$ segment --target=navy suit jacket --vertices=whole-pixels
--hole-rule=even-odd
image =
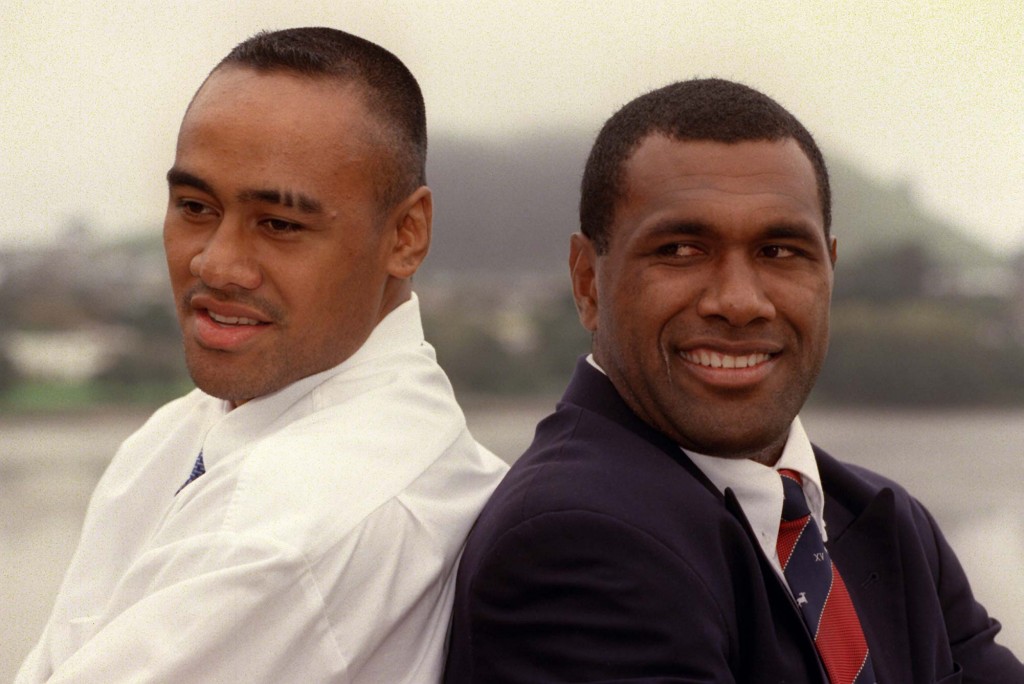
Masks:
[[[582,360],[557,410],[538,425],[534,442],[497,489],[469,537],[458,574],[446,683],[641,682],[826,682],[811,639],[787,591],[760,549],[731,490],[722,495],[671,440],[649,427],[630,411],[604,375]],[[841,571],[862,622],[879,681],[888,684],[948,682],[1024,683],[1024,665],[992,639],[1000,627],[973,597],[962,568],[929,513],[898,485],[867,470],[842,463],[815,449],[826,499],[829,552]]]

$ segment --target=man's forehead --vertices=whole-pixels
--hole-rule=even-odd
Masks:
[[[206,109],[211,107],[258,106],[286,105],[289,101],[298,98],[306,103],[320,101],[327,108],[351,108],[360,110],[363,118],[372,118],[372,111],[368,106],[367,89],[355,80],[331,74],[319,74],[309,75],[285,68],[261,69],[245,65],[228,64],[220,66],[213,70],[196,91],[185,113],[185,119],[198,108]]]
[[[772,191],[786,186],[794,192],[812,191],[816,205],[820,204],[818,194],[818,182],[812,162],[794,138],[783,138],[776,140],[747,140],[735,142],[723,142],[712,140],[681,140],[662,134],[651,134],[642,140],[622,166],[619,203],[630,197],[657,190],[662,183],[671,183],[677,188],[688,186],[734,187],[747,193],[761,189]]]
[[[179,152],[186,137],[202,135],[207,144],[218,144],[226,137],[245,134],[258,136],[260,144],[275,138],[283,148],[291,148],[293,152],[314,147],[331,149],[345,157],[371,155],[380,138],[378,119],[367,106],[365,96],[361,89],[350,84],[340,84],[327,78],[311,77],[285,70],[266,71],[232,65],[216,69],[197,92],[184,116],[179,131],[178,144]]]
[[[789,170],[805,169],[814,174],[811,161],[795,138],[789,137],[774,139],[748,139],[733,141],[722,141],[711,139],[676,138],[664,133],[655,131],[640,139],[624,162],[624,169],[642,171],[656,163],[670,163],[676,166],[684,165],[696,172],[715,172],[731,164],[738,156],[753,161],[763,161],[769,158],[772,165],[784,167]],[[776,151],[787,148],[791,153],[781,156]]]
[[[794,139],[744,141],[729,143],[707,140],[679,140],[663,135],[652,135],[645,138],[626,162],[609,237],[613,240],[622,229],[643,217],[645,225],[655,217],[662,215],[671,222],[686,220],[688,225],[696,225],[712,216],[726,216],[721,211],[726,209],[736,215],[755,211],[762,221],[774,215],[780,220],[799,220],[824,229],[816,177],[810,161]]]

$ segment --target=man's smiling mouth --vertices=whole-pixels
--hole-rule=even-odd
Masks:
[[[253,326],[262,324],[262,322],[252,319],[243,317],[225,316],[219,315],[208,309],[207,313],[212,320],[223,325],[248,325]]]
[[[769,360],[772,355],[765,353],[756,353],[740,355],[725,354],[710,350],[699,349],[681,352],[682,358],[687,361],[704,367],[729,369],[738,368],[750,368],[761,364]]]

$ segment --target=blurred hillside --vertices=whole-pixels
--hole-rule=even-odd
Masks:
[[[425,273],[454,272],[471,276],[502,274],[565,274],[568,236],[577,229],[577,209],[580,177],[592,141],[589,136],[553,133],[501,141],[445,138],[438,136],[431,140],[427,179],[435,194],[435,236]],[[843,160],[827,154],[833,189],[833,232],[840,240],[840,260],[858,261],[877,251],[890,251],[911,244],[921,245],[930,263],[964,269],[995,266],[1001,261],[984,247],[966,237],[952,224],[924,213],[917,204],[909,182],[893,186],[872,178]]]
[[[824,403],[906,405],[1024,403],[1024,257],[993,254],[948,223],[920,209],[910,184],[885,184],[840,159],[829,157],[834,193],[834,232],[840,240],[830,356],[813,400]],[[430,256],[417,278],[428,336],[460,392],[515,394],[560,391],[577,356],[590,346],[572,305],[566,267],[568,236],[575,230],[579,178],[591,139],[582,135],[539,135],[498,141],[434,137],[427,176],[435,197],[434,238]],[[93,240],[88,226],[78,224],[54,248],[0,253],[0,401],[9,409],[112,402],[157,402],[187,387],[157,226],[128,241],[110,245]]]

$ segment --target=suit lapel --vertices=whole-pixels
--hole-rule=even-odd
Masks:
[[[564,393],[560,404],[566,404],[580,407],[613,421],[645,441],[655,446],[669,458],[685,469],[701,484],[721,500],[722,494],[685,454],[675,442],[640,419],[622,399],[606,375],[592,366],[585,358],[579,358],[575,371]]]

